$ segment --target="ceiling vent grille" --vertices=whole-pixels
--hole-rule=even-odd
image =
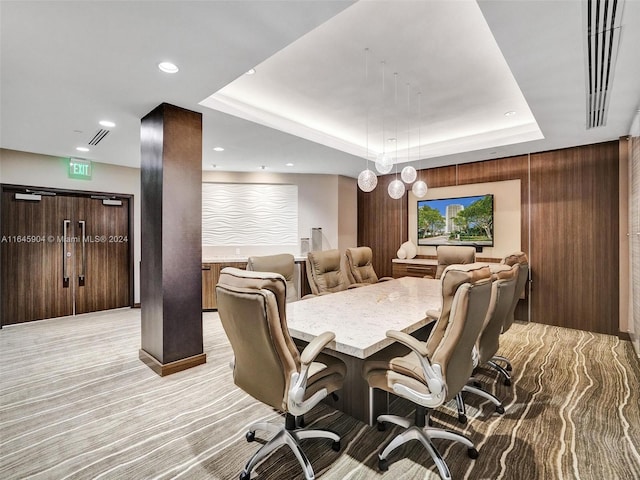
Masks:
[[[598,127],[605,125],[610,93],[612,86],[620,35],[620,20],[622,13],[622,5],[624,0],[588,0],[585,4],[586,15],[587,83],[587,129]]]
[[[89,145],[93,145],[94,146],[96,145],[106,137],[110,132],[109,130],[103,129],[99,129],[93,137],[89,142]]]

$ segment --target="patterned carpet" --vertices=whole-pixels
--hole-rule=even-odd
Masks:
[[[140,311],[127,309],[6,327],[0,333],[0,479],[235,479],[266,434],[257,431],[257,441],[249,445],[244,438],[246,425],[260,419],[280,421],[279,415],[233,386],[229,367],[230,349],[215,313],[204,314],[204,346],[208,363],[161,379],[137,359],[140,342]],[[463,446],[442,441],[438,443],[455,479],[583,479],[640,479],[640,364],[630,344],[614,337],[534,324],[516,324],[502,339],[501,353],[513,360],[513,387],[493,384],[494,374],[483,370],[479,378],[504,401],[507,412],[499,416],[491,405],[468,395],[468,425],[458,425],[452,404],[442,407],[433,416],[435,423],[466,432],[481,452],[477,460],[469,459]],[[377,471],[377,451],[398,429],[380,432],[322,404],[306,418],[308,424],[332,429],[342,435],[342,451],[335,453],[327,441],[309,440],[303,445],[318,477],[326,480],[413,479],[439,479],[433,462],[415,441],[393,453],[387,473]],[[256,469],[253,479],[272,480],[304,478],[291,452],[281,447]],[[411,405],[399,399],[391,404],[395,413],[411,415]]]

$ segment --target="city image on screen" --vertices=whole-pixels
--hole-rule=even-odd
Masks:
[[[493,195],[487,195],[460,197],[444,199],[418,200],[417,205],[417,237],[419,246],[458,245],[487,246],[493,246]]]

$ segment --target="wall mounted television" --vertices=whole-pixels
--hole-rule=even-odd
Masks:
[[[494,207],[492,194],[441,199],[423,199],[417,201],[417,240],[419,246],[460,245],[465,245],[479,247],[489,247],[494,245]]]

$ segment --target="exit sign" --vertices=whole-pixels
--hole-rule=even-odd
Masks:
[[[92,164],[90,160],[81,159],[75,158],[70,158],[69,160],[68,177],[75,179],[86,179],[90,180],[92,176]]]

